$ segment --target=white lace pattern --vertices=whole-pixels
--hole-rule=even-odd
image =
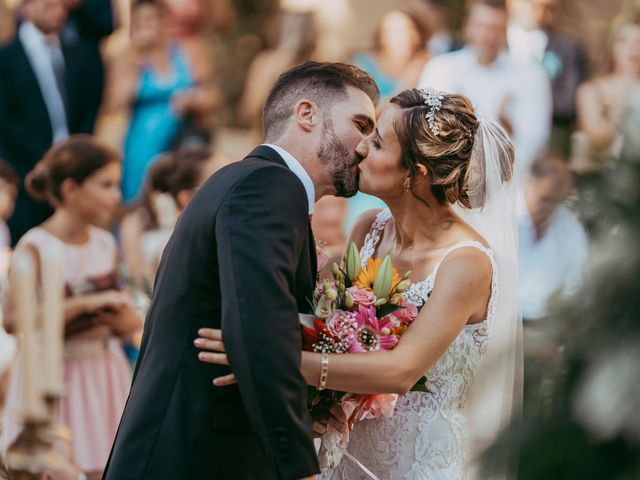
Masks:
[[[391,418],[382,417],[358,422],[351,434],[347,450],[381,480],[455,480],[465,478],[465,445],[467,437],[467,430],[464,407],[476,370],[485,351],[494,315],[494,308],[498,292],[496,265],[492,251],[478,242],[470,241],[454,245],[441,258],[430,275],[424,281],[413,284],[406,294],[406,298],[419,308],[424,305],[433,289],[438,270],[444,258],[451,252],[460,248],[473,247],[485,252],[490,259],[493,267],[492,288],[486,319],[482,322],[466,325],[445,353],[427,373],[429,393],[410,392],[399,397],[394,414]],[[391,217],[389,210],[383,210],[378,215],[366,237],[361,253],[363,264],[373,255],[386,224]],[[369,480],[368,476],[346,457],[336,468],[322,472],[322,480]]]

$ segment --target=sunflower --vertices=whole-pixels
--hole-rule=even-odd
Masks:
[[[354,285],[365,290],[373,291],[373,286],[377,275],[382,263],[382,259],[378,258],[374,259],[370,258],[366,262],[366,266],[361,269],[355,282]],[[398,285],[402,280],[394,266],[392,269],[392,285],[389,297],[394,293]]]

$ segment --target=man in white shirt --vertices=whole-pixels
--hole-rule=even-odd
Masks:
[[[556,31],[553,27],[554,14],[559,0],[512,0],[511,20],[508,30],[508,41],[510,54],[515,61],[534,61],[543,67],[551,82],[553,97],[553,114],[554,126],[569,130],[574,122],[576,113],[576,92],[579,85],[584,81],[586,73],[586,57],[583,49],[579,42]]]
[[[549,302],[555,295],[570,295],[576,292],[582,283],[588,248],[588,242],[585,230],[577,219],[562,203],[572,187],[572,178],[567,164],[555,156],[550,156],[544,160],[535,163],[525,184],[517,205],[519,244],[519,258],[520,302],[523,318],[530,324],[546,315]]]
[[[551,155],[545,159],[534,164],[517,203],[519,246],[518,260],[519,272],[519,299],[524,325],[524,415],[542,415],[549,406],[554,374],[561,365],[562,347],[549,338],[548,325],[544,320],[551,300],[574,294],[582,284],[587,259],[588,243],[584,228],[568,209],[561,204],[571,188],[572,178],[566,161],[555,155]]]
[[[468,44],[464,49],[433,58],[426,66],[419,82],[418,87],[430,87],[451,93],[459,93],[468,96],[481,113],[498,119],[510,133],[516,149],[516,165],[522,177],[546,147],[550,135],[552,105],[549,81],[543,69],[533,62],[522,64],[513,62],[505,49],[508,14],[504,2],[493,0],[476,0],[469,6],[465,28]]]

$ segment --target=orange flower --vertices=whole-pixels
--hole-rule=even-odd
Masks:
[[[373,291],[373,285],[383,260],[379,258],[374,259],[370,258],[366,261],[366,266],[362,269],[360,271],[354,285],[359,288],[366,290]],[[394,266],[392,269],[392,286],[390,296],[394,294],[398,285],[402,280]]]
[[[395,327],[391,330],[391,334],[399,338],[400,337],[405,333],[408,328],[408,324],[402,324],[396,327]]]

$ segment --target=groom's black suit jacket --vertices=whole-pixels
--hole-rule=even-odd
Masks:
[[[301,336],[296,312],[307,312],[316,274],[315,249],[308,216],[308,202],[304,187],[272,148],[260,145],[246,158],[219,171],[201,187],[180,218],[161,260],[133,384],[104,476],[104,480],[192,480],[297,479],[319,472],[312,437],[311,423],[306,407],[306,385],[300,372]],[[229,368],[200,363],[193,342],[200,327],[222,327],[226,349],[239,385],[220,388],[212,386],[212,378],[229,373]]]

